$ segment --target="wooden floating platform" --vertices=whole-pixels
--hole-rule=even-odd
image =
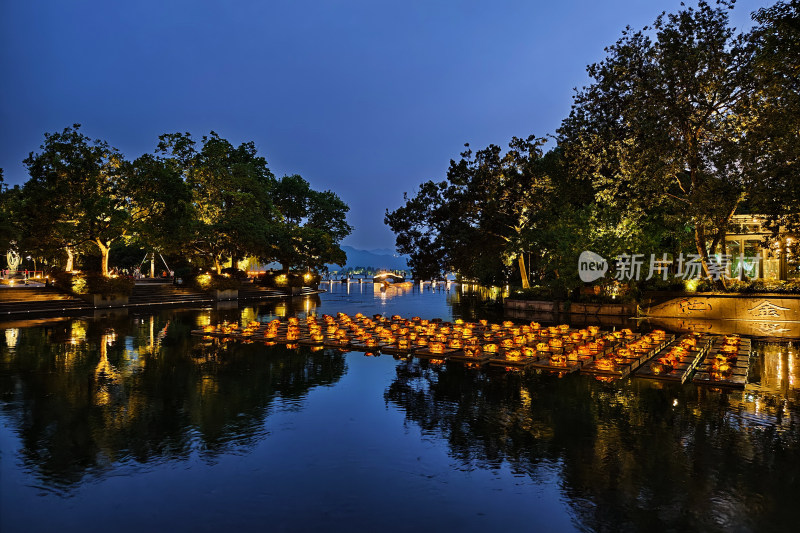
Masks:
[[[469,356],[462,350],[458,350],[448,355],[448,362],[451,361],[481,366],[490,362],[491,354],[482,353],[477,356]]]
[[[373,352],[382,351],[382,347],[385,346],[385,343],[377,343],[370,345],[366,343],[360,342],[352,342],[350,345],[350,350],[362,352]]]
[[[498,357],[497,354],[492,354],[492,356],[488,357],[488,364],[492,366],[505,367],[526,368],[532,365],[537,359],[532,357],[524,357],[521,359],[509,360],[502,356]]]
[[[575,372],[581,369],[583,362],[579,360],[565,360],[563,364],[553,362],[549,359],[542,359],[537,361],[533,361],[530,366],[535,369],[549,372],[562,373],[570,373]]]
[[[424,347],[413,351],[412,355],[418,358],[425,359],[438,359],[447,360],[450,354],[453,354],[459,350],[449,349],[446,348],[440,352],[432,352],[429,347]]]
[[[412,355],[415,350],[419,349],[420,346],[412,345],[407,348],[399,348],[395,345],[386,345],[381,348],[381,352],[386,354],[406,356],[407,355]]]
[[[622,379],[628,376],[653,357],[662,349],[674,340],[674,335],[666,335],[663,340],[653,343],[646,344],[646,350],[635,345],[640,341],[641,337],[637,337],[633,339],[626,339],[626,343],[620,343],[612,353],[596,358],[580,368],[581,373],[591,374],[597,377],[612,379]],[[630,351],[630,356],[618,355],[622,349]]]
[[[677,382],[681,383],[685,382],[705,356],[711,344],[711,338],[703,335],[697,337],[692,334],[686,334],[660,350],[650,361],[640,367],[635,374],[638,378]],[[664,356],[683,342],[691,338],[695,338],[697,345],[693,348],[687,349],[685,353],[678,362],[669,371],[665,372],[659,369],[658,363],[658,359]]]
[[[716,337],[703,363],[698,366],[697,372],[694,376],[693,383],[704,385],[732,388],[744,388],[747,383],[750,361],[750,357],[752,352],[750,339],[738,339],[738,350],[734,358],[728,359],[727,364],[731,367],[728,372],[720,373],[714,371],[714,361],[721,352],[723,347],[732,338],[724,337]]]

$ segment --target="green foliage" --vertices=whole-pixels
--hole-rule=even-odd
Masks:
[[[170,213],[177,214],[181,227],[181,246],[188,253],[212,258],[217,273],[221,272],[223,257],[239,258],[266,247],[273,232],[273,222],[276,217],[269,193],[275,179],[267,167],[266,160],[258,155],[253,143],[244,143],[236,147],[212,131],[209,136],[204,136],[199,148],[189,134],[176,133],[161,135],[158,147],[159,159],[142,163],[167,178],[180,193],[178,213],[172,208],[162,211],[161,219],[168,220]]]
[[[70,292],[77,295],[96,294],[100,294],[107,297],[113,295],[121,295],[126,296],[131,294],[135,285],[135,281],[131,278],[122,276],[118,277],[110,277],[95,273],[76,273],[59,271],[53,274],[53,278],[56,285],[63,290]]]
[[[191,279],[188,284],[193,287],[202,291],[225,290],[238,290],[241,286],[241,281],[234,277],[223,275],[219,275],[215,273],[207,273],[203,274],[200,274]]]
[[[45,134],[45,141],[38,154],[31,153],[25,161],[30,177],[23,190],[25,204],[20,214],[27,233],[26,248],[50,251],[55,248],[77,248],[83,245],[92,245],[100,252],[102,274],[108,274],[108,251],[114,241],[125,235],[131,223],[130,201],[125,188],[121,170],[126,163],[120,153],[103,141],[90,139],[79,131],[80,125],[76,124],[59,133]]]
[[[702,0],[698,6],[658,17],[652,27],[639,31],[626,30],[619,41],[607,49],[606,59],[587,68],[594,82],[577,94],[572,111],[559,130],[560,140],[575,171],[592,179],[598,202],[616,211],[621,218],[658,220],[661,227],[676,235],[692,227],[695,252],[707,258],[725,236],[730,217],[743,206],[783,215],[800,211],[800,189],[796,172],[797,154],[797,54],[797,10],[785,6],[759,12],[758,18],[763,24],[750,36],[735,34],[727,17],[733,3],[721,2],[716,9]],[[796,24],[789,32],[789,18]],[[778,27],[787,29],[778,37]]]
[[[776,280],[762,280],[740,281],[736,280],[726,281],[724,288],[708,280],[702,280],[697,283],[696,288],[696,292],[712,292],[742,294],[756,294],[763,293],[786,294],[795,295],[800,293],[800,280],[795,279],[786,281]]]
[[[74,258],[84,257],[83,263],[93,269],[98,255],[101,273],[107,275],[112,248],[117,267],[130,268],[134,260],[127,251],[138,250],[191,258],[196,266],[211,266],[220,274],[224,262],[255,256],[265,262],[280,260],[285,267],[324,268],[324,263],[345,263],[346,257],[338,243],[353,230],[346,222],[347,205],[330,191],[315,191],[298,175],[276,180],[252,142],[235,146],[212,131],[197,144],[188,133],[162,134],[155,154],[146,154],[130,162],[105,142],[87,138],[76,125],[58,133],[46,134],[41,150],[25,160],[30,176],[23,188],[6,189],[0,176],[0,245],[9,248],[14,241],[20,250],[72,270]]]
[[[2,169],[0,167],[0,250],[16,249],[23,234],[23,228],[19,220],[22,207],[21,191],[18,186],[8,189],[4,182]]]
[[[341,265],[346,264],[346,255],[340,246],[340,241],[352,232],[352,227],[345,221],[349,207],[332,191],[314,191],[308,182],[298,175],[283,177],[275,182],[273,190],[275,205],[281,223],[276,226],[270,246],[261,253],[260,257],[266,261],[274,259],[280,263],[286,272],[291,268],[320,270],[330,263]]]
[[[576,183],[570,183],[571,177],[565,173],[559,150],[542,154],[543,139],[530,136],[525,139],[513,138],[506,153],[494,144],[474,153],[469,148],[462,153],[459,162],[451,161],[446,181],[423,183],[414,197],[404,196],[405,204],[392,212],[386,211],[385,222],[395,232],[398,252],[410,255],[409,265],[417,278],[440,277],[445,271],[457,271],[462,278],[476,280],[485,284],[505,284],[514,279],[527,283],[528,276],[523,267],[528,261],[536,279],[542,277],[548,269],[557,271],[558,254],[551,253],[559,241],[556,226],[570,225],[569,215],[592,198]],[[520,278],[512,274],[518,267]]]
[[[580,288],[576,259],[582,250],[592,250],[608,258],[624,253],[697,253],[706,258],[723,243],[731,217],[738,211],[766,213],[774,231],[800,228],[800,145],[797,141],[800,128],[800,19],[797,1],[781,2],[754,14],[758,26],[749,34],[736,34],[728,19],[734,2],[718,2],[715,8],[701,0],[697,7],[659,16],[651,27],[636,31],[627,28],[602,61],[587,68],[594,82],[577,93],[572,110],[559,129],[558,147],[542,155],[540,139],[513,139],[506,154],[493,145],[474,153],[468,149],[458,162],[451,161],[446,181],[425,183],[395,211],[386,211],[385,222],[395,232],[398,251],[410,256],[409,264],[417,277],[433,277],[452,269],[462,277],[493,285],[529,281],[568,293]],[[521,277],[511,274],[517,261]]]
[[[317,287],[321,281],[321,277],[318,273],[288,272],[266,272],[258,278],[257,282],[265,287],[276,288],[299,287]]]

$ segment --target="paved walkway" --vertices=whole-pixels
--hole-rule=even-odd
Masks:
[[[51,316],[55,314],[71,314],[111,308],[116,306],[95,306],[81,299],[42,284],[29,283],[28,285],[0,286],[0,317],[9,316]],[[167,281],[138,281],[127,303],[118,308],[142,308],[156,306],[193,306],[197,305],[208,306],[216,301],[206,293],[186,287],[176,286]],[[265,288],[247,283],[239,292],[239,301],[248,301],[289,297],[286,293],[278,290]],[[301,295],[315,294],[322,291],[304,289]]]

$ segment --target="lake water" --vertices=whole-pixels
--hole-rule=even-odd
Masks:
[[[463,296],[458,286],[380,292],[369,285],[340,286],[318,297],[231,309],[164,310],[148,313],[0,325],[0,531],[297,531],[322,530],[403,531],[622,531],[796,531],[800,493],[800,437],[798,397],[800,362],[796,345],[756,343],[748,388],[742,391],[657,383],[635,378],[606,384],[584,375],[557,375],[469,369],[348,352],[230,343],[219,346],[189,335],[190,329],[222,320],[264,320],[292,315],[350,313],[499,320],[498,310]]]

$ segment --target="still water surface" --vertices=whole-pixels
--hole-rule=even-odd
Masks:
[[[381,292],[368,285],[338,286],[320,297],[231,309],[164,310],[153,313],[0,325],[0,531],[209,531],[216,530],[273,531],[343,530],[390,531],[482,531],[512,528],[524,531],[664,531],[796,531],[800,495],[799,360],[795,345],[758,343],[746,391],[722,391],[691,385],[664,385],[636,379],[604,384],[586,376],[484,371],[334,351],[212,343],[190,337],[189,331],[204,323],[338,312],[469,319],[501,317],[461,295],[458,286]]]

